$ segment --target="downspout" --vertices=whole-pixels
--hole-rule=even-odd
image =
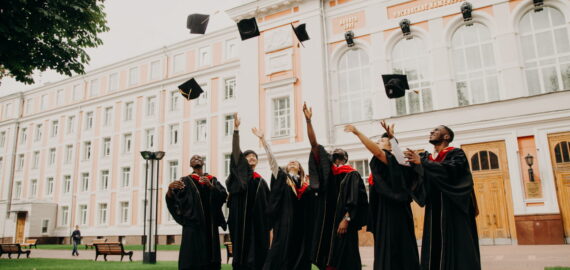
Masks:
[[[324,73],[325,81],[324,85],[325,87],[325,99],[327,100],[326,107],[326,115],[328,126],[327,134],[329,143],[327,144],[331,145],[334,144],[335,140],[334,120],[332,108],[332,92],[330,88],[330,77],[329,66],[328,43],[328,34],[326,25],[326,13],[324,5],[325,1],[324,0],[320,0],[321,29],[323,36],[324,41],[321,45],[323,46],[322,50],[324,62],[323,64],[322,71]]]
[[[13,191],[14,179],[16,160],[17,154],[16,154],[19,136],[19,131],[20,121],[23,116],[23,112],[24,100],[23,95],[20,91],[20,104],[14,134],[14,143],[12,147],[12,155],[10,175],[8,179],[10,182],[8,191],[8,195],[6,215],[6,219],[8,219],[11,211]],[[5,231],[5,225],[4,228]],[[3,234],[4,236],[4,231]]]

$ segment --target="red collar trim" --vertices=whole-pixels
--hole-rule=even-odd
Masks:
[[[349,173],[355,171],[356,171],[353,167],[349,165],[345,165],[337,167],[333,165],[332,167],[332,171],[333,175],[337,175],[345,173]]]
[[[373,186],[374,184],[374,179],[372,174],[371,172],[368,178],[368,180],[369,186]]]
[[[253,178],[256,179],[262,178],[262,176],[256,172],[253,172]]]
[[[300,199],[301,199],[301,198],[303,194],[307,189],[309,185],[309,184],[305,182],[303,183],[302,183],[300,188],[295,188],[297,193],[297,198]]]
[[[203,182],[198,181],[200,180],[200,176],[196,174],[192,174],[189,176],[199,184],[201,185],[205,185],[207,183]],[[212,175],[206,175],[207,179],[211,181],[213,177]]]
[[[438,154],[438,156],[434,159],[431,153],[428,157],[430,161],[441,162],[444,160],[448,152],[456,148],[453,147],[448,147],[444,149]]]

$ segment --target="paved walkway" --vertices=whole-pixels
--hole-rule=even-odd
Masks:
[[[507,245],[503,246],[482,246],[481,250],[483,269],[488,270],[542,270],[547,266],[563,266],[570,267],[570,245],[529,246],[520,246]],[[71,250],[52,250],[32,249],[31,258],[54,258],[77,259],[92,260],[95,256],[95,250],[79,249],[79,256],[71,256]],[[372,269],[373,259],[373,247],[361,247],[361,253],[362,261],[365,266],[363,269]],[[158,251],[157,258],[160,261],[176,261],[178,258],[178,251]],[[138,261],[142,261],[142,251],[134,251],[133,260]],[[120,260],[120,256],[109,256],[107,260],[116,261]],[[226,253],[224,248],[222,251],[222,260],[225,264],[226,258]]]

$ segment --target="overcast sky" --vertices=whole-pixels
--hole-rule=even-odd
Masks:
[[[110,31],[100,35],[104,45],[88,50],[92,62],[87,66],[87,71],[120,61],[143,53],[193,37],[186,28],[186,17],[192,13],[200,13],[211,14],[218,10],[221,11],[211,17],[206,33],[232,25],[233,21],[222,11],[253,0],[106,0],[105,5],[105,10]],[[2,84],[0,88],[0,96],[37,87],[47,82],[54,82],[67,78],[53,72],[44,72],[35,76],[36,85],[27,85],[16,82],[9,78],[2,79]]]

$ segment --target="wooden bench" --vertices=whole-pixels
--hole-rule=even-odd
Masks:
[[[21,254],[26,254],[26,256],[28,259],[31,252],[30,250],[22,250],[22,248],[20,244],[0,244],[0,256],[5,253],[7,253],[9,258],[11,259],[11,254],[18,254],[18,256],[17,258],[19,259]]]
[[[102,243],[106,243],[107,239],[106,238],[102,238],[100,239],[95,239],[89,244],[85,244],[85,249],[92,248],[94,248],[94,245],[97,244]]]
[[[133,251],[125,252],[124,248],[122,243],[116,242],[110,242],[106,243],[94,243],[93,246],[94,244],[96,250],[96,254],[95,261],[96,261],[99,255],[103,255],[105,261],[107,261],[107,255],[119,255],[121,256],[121,260],[122,262],[124,256],[127,255],[129,256],[129,259],[132,263],[132,259]]]
[[[233,249],[232,242],[224,242],[224,244],[226,248],[227,255],[227,259],[226,264],[228,264],[230,256],[231,257],[233,257]]]
[[[28,249],[32,249],[30,248],[35,247],[37,250],[37,241],[39,240],[35,239],[28,239],[24,242],[26,243],[21,243],[20,246],[23,247],[27,247]]]

